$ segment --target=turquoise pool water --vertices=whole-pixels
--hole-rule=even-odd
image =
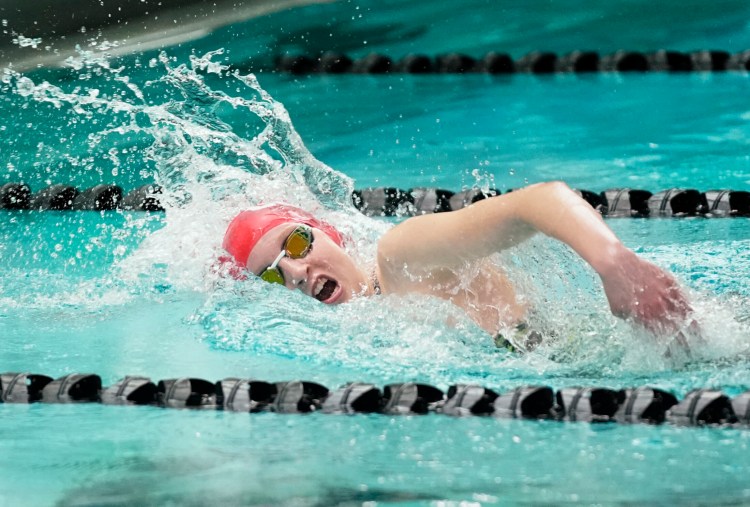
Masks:
[[[4,212],[0,221],[0,370],[31,371],[57,376],[76,371],[99,373],[107,385],[128,374],[199,377],[215,380],[234,375],[268,380],[309,379],[334,387],[354,379],[378,384],[415,379],[445,388],[456,382],[473,382],[500,390],[531,383],[623,387],[649,384],[682,395],[694,387],[717,387],[733,395],[749,388],[750,222],[744,219],[608,220],[630,248],[674,272],[688,290],[708,334],[690,362],[665,360],[657,343],[610,316],[593,274],[566,250],[538,237],[500,259],[517,266],[515,278],[541,306],[540,319],[551,338],[540,351],[521,358],[495,348],[486,336],[450,305],[423,298],[377,298],[332,308],[254,281],[237,283],[216,279],[210,271],[228,219],[251,203],[280,198],[316,210],[352,237],[355,256],[371,259],[374,239],[391,224],[359,215],[347,202],[349,189],[370,186],[437,186],[456,190],[477,184],[505,189],[556,178],[580,188],[639,187],[654,191],[673,186],[749,189],[747,74],[619,75],[490,78],[485,76],[291,77],[260,72],[257,83],[244,72],[231,77],[217,67],[272,46],[273,27],[282,25],[303,34],[311,13],[348,19],[356,4],[330,4],[243,22],[189,45],[110,62],[85,54],[66,69],[3,74],[2,181],[25,181],[37,190],[51,183],[118,183],[127,189],[156,180],[166,187],[167,213]],[[653,504],[749,504],[750,432],[732,429],[572,424],[470,418],[240,414],[99,406],[0,406],[0,505],[312,505]],[[409,37],[403,26],[374,45],[393,54],[428,42],[435,52],[450,49],[482,50],[501,40],[517,52],[540,47],[542,30],[523,39],[519,28],[488,32],[488,42],[433,29]],[[712,44],[737,51],[748,29],[735,16],[684,10],[672,36],[679,50]],[[571,28],[558,32],[557,46],[581,47],[585,41],[570,35],[587,24],[571,16]],[[376,33],[389,11],[404,4],[388,3],[382,12],[362,3],[372,14],[368,33]],[[417,5],[403,14],[406,27],[430,8]],[[713,29],[688,37],[687,30],[708,20]],[[554,10],[537,18],[538,27],[560,14]],[[473,7],[487,19],[493,7],[480,3]],[[619,20],[614,8],[601,8],[604,19]],[[652,34],[652,45],[670,45]],[[458,322],[449,327],[436,313]],[[240,42],[226,34],[247,34]]]

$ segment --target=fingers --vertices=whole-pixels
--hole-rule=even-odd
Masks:
[[[643,291],[632,292],[616,300],[610,299],[610,308],[615,316],[625,319],[631,319],[636,323],[657,334],[669,334],[677,331],[686,317],[692,312],[692,308],[680,290],[674,287],[669,290],[661,290],[654,287],[650,287]]]

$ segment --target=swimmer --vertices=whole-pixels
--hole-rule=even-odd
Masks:
[[[613,315],[636,323],[655,334],[674,337],[684,328],[692,309],[673,276],[627,249],[592,207],[562,182],[539,183],[505,194],[479,201],[465,208],[448,213],[430,214],[409,218],[386,232],[378,242],[375,266],[360,266],[345,250],[342,236],[334,227],[297,208],[278,204],[241,212],[229,225],[223,243],[224,249],[232,256],[234,275],[247,271],[267,281],[298,290],[326,304],[339,304],[360,296],[417,293],[440,297],[460,307],[482,328],[495,337],[503,329],[525,329],[529,308],[517,297],[516,290],[501,267],[487,259],[490,255],[517,245],[539,232],[567,244],[598,274]],[[459,274],[468,266],[475,266],[473,278],[466,280]]]

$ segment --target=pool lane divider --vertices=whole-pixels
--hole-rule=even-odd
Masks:
[[[318,412],[329,414],[382,414],[391,416],[437,414],[451,416],[482,416],[509,419],[531,419],[576,422],[669,424],[681,426],[713,426],[750,427],[750,390],[731,398],[718,389],[695,389],[679,400],[671,393],[656,388],[642,387],[617,390],[598,387],[566,387],[555,391],[549,386],[523,386],[501,393],[479,385],[453,384],[446,392],[427,384],[410,382],[389,384],[382,389],[371,383],[352,382],[332,390],[316,382],[296,380],[272,383],[259,380],[232,377],[215,382],[197,378],[170,378],[154,382],[148,377],[128,376],[108,387],[103,387],[100,375],[85,373],[72,373],[56,379],[45,375],[17,372],[0,373],[0,402],[7,404],[44,404],[99,403],[107,405],[137,405],[179,409],[214,410],[251,413],[264,412],[295,414]]]
[[[704,192],[695,189],[671,188],[653,193],[646,190],[627,188],[614,188],[598,192],[583,189],[575,190],[579,195],[604,216],[616,218],[625,217],[636,218],[659,217],[693,217],[700,216],[712,218],[727,217],[750,217],[750,192],[729,190],[711,190]],[[354,206],[367,216],[409,216],[458,210],[483,199],[501,194],[499,190],[474,188],[457,192],[443,189],[423,187],[406,190],[390,187],[356,189],[352,196]]]
[[[144,185],[124,194],[123,189],[116,185],[101,184],[82,190],[70,185],[60,184],[55,184],[33,193],[28,185],[21,183],[6,183],[0,187],[0,209],[11,210],[62,211],[72,210],[77,211],[109,211],[114,210],[139,211],[165,211],[159,200],[162,190],[159,185]]]
[[[695,189],[681,188],[671,188],[653,193],[647,190],[627,188],[614,188],[598,192],[582,189],[575,191],[603,216],[640,218],[655,217],[750,217],[750,192],[733,190],[711,190],[703,192]],[[67,211],[164,211],[160,198],[164,193],[159,185],[144,185],[125,194],[119,186],[102,184],[82,190],[69,185],[55,184],[33,193],[27,184],[20,183],[6,183],[0,187],[0,210]],[[458,210],[478,201],[501,194],[500,190],[473,188],[456,192],[440,188],[422,187],[403,189],[392,187],[378,187],[355,190],[352,195],[352,204],[365,215],[386,217],[397,216],[404,217]]]
[[[275,58],[273,70],[297,75],[316,74],[381,74],[398,73],[421,74],[482,74],[503,75],[518,73],[544,74],[563,73],[627,72],[703,72],[750,71],[750,50],[732,53],[726,51],[706,50],[682,52],[663,49],[651,52],[643,52],[622,50],[602,55],[597,51],[578,50],[562,55],[546,51],[534,51],[514,60],[508,53],[490,52],[479,58],[456,52],[429,56],[422,54],[409,54],[397,60],[379,53],[371,53],[360,58],[353,58],[341,52],[327,51],[316,55],[290,54],[279,55]],[[243,64],[243,68],[254,69],[255,65],[251,61]]]

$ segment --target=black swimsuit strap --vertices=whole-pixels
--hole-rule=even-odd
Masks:
[[[377,296],[381,294],[381,289],[378,278],[377,277],[374,269],[370,272],[370,277],[372,284],[374,292]]]

